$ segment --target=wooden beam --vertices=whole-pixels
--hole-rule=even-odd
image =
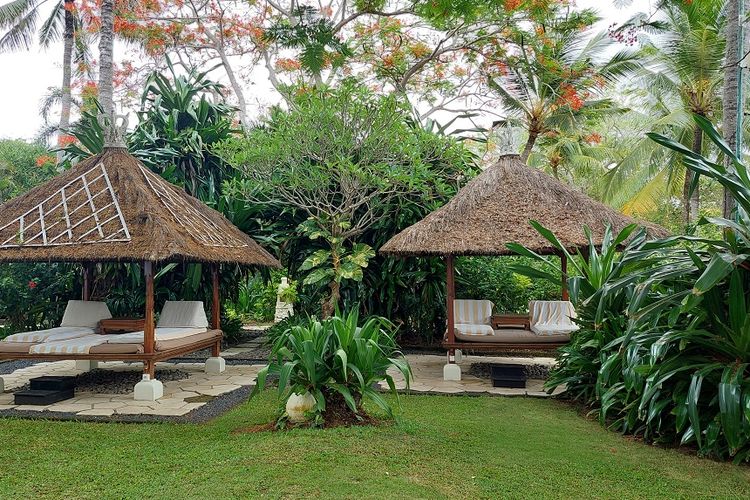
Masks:
[[[561,282],[562,288],[562,300],[566,301],[569,300],[569,294],[567,280],[568,279],[567,264],[568,264],[566,255],[563,253],[560,254],[561,261],[562,283]]]
[[[221,309],[219,279],[219,265],[214,263],[211,267],[212,295],[211,328],[215,330],[221,330],[221,319],[220,321]],[[221,348],[221,342],[219,339],[212,347],[212,357],[219,357]]]
[[[83,281],[82,288],[82,301],[89,301],[91,292],[92,270],[92,264],[88,263],[83,263],[82,274]]]
[[[446,313],[447,317],[447,343],[455,343],[455,329],[454,306],[455,295],[454,264],[454,257],[450,255],[445,256],[446,268],[446,305],[447,309]]]
[[[212,329],[220,330],[220,323],[221,305],[220,300],[219,277],[219,265],[214,263],[211,267],[212,295],[212,300],[211,323]]]
[[[155,307],[154,302],[154,279],[152,262],[146,261],[144,264],[144,274],[146,287],[145,292],[145,307],[144,348],[145,354],[150,355],[155,352],[155,334],[154,311]],[[151,379],[154,379],[155,365],[151,360],[144,363],[144,374],[148,374]]]

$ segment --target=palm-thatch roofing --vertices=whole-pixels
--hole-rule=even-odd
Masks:
[[[459,191],[451,201],[393,237],[379,251],[383,253],[402,256],[417,255],[504,255],[513,254],[507,247],[507,243],[519,243],[541,254],[556,253],[556,249],[528,223],[535,219],[553,232],[568,249],[582,248],[589,244],[584,232],[584,225],[590,228],[596,242],[601,243],[606,225],[611,225],[616,232],[635,221],[536,169],[526,166],[517,154],[502,157]],[[643,224],[652,236],[667,236],[667,230],[654,225]]]
[[[279,267],[278,261],[220,214],[152,172],[123,148],[105,148],[102,153],[81,162],[69,170],[0,207],[0,262],[39,261],[72,262],[147,261],[157,262],[170,261],[225,263]]]

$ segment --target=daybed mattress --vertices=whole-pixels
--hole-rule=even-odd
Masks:
[[[198,333],[189,334],[183,337],[156,342],[155,349],[157,352],[161,352],[183,347],[196,343],[211,339],[217,339],[221,337],[221,330],[209,330]],[[142,343],[102,343],[88,347],[88,354],[93,355],[141,354],[145,352],[144,347]],[[0,342],[0,354],[29,354],[31,347],[41,345],[37,343]],[[62,358],[72,353],[60,352],[50,354],[58,355]]]
[[[516,329],[501,329],[493,331],[493,335],[467,335],[456,330],[455,337],[463,341],[480,343],[519,344],[530,344],[537,343],[541,344],[550,343],[561,343],[568,342],[570,338],[569,334],[553,335],[538,335],[528,330]]]

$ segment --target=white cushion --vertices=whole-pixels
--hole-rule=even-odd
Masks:
[[[113,318],[107,306],[104,302],[69,300],[60,326],[65,327],[81,327],[96,328],[100,320]]]
[[[488,300],[471,300],[459,299],[454,301],[454,320],[456,324],[491,325],[492,310],[495,304]]]
[[[455,329],[458,335],[484,336],[491,336],[495,333],[490,325],[476,324],[455,324]]]
[[[544,336],[568,334],[578,330],[580,328],[571,320],[576,317],[575,309],[570,301],[531,301],[529,305],[530,313],[530,328],[535,334]]]
[[[157,327],[164,328],[166,327],[179,328],[187,327],[192,328],[208,328],[209,323],[201,301],[166,301],[160,315]]]

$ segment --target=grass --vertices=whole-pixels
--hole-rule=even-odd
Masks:
[[[1,497],[106,498],[217,498],[258,496],[287,497],[311,496],[380,498],[389,497],[616,497],[620,498],[713,496],[722,497],[750,497],[750,467],[717,462],[628,440],[582,418],[570,408],[554,401],[531,399],[414,396],[402,397],[402,421],[378,427],[236,434],[236,429],[266,422],[273,418],[275,400],[268,393],[207,424],[98,424],[90,423],[0,420],[0,493]]]

